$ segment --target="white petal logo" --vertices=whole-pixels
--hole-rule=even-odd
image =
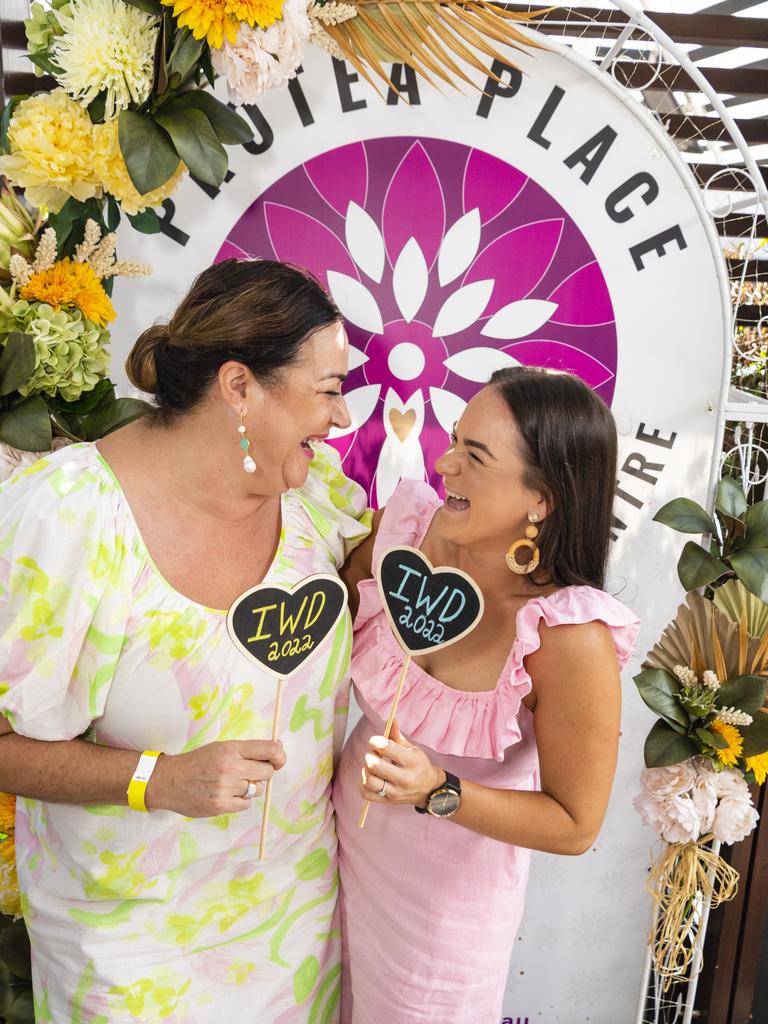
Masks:
[[[342,273],[329,270],[327,276],[332,296],[343,316],[357,326],[367,331],[377,334],[381,334],[383,330],[383,324],[382,317],[375,299],[369,290],[359,281]]]
[[[381,282],[385,264],[385,256],[384,241],[378,226],[369,214],[355,202],[349,202],[345,220],[345,240],[350,254],[357,265],[367,276],[377,283]]]
[[[404,320],[408,322],[412,321],[418,312],[426,296],[428,287],[428,268],[422,251],[414,238],[410,238],[399,255],[393,270],[393,288],[396,302]]]
[[[438,278],[441,286],[445,286],[461,275],[471,264],[478,252],[481,234],[481,225],[479,209],[475,208],[458,220],[448,231],[440,247],[438,255]]]
[[[487,305],[494,287],[494,280],[482,280],[459,288],[445,301],[436,318],[433,330],[433,336],[449,336],[465,330],[476,322],[482,315]]]
[[[482,336],[505,340],[514,339],[524,337],[542,327],[552,316],[557,308],[557,303],[539,300],[523,300],[517,302],[513,302],[503,307],[491,317],[481,330]]]

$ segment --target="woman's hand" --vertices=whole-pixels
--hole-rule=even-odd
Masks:
[[[360,792],[370,802],[424,806],[428,795],[445,781],[445,772],[433,765],[422,749],[410,745],[402,736],[395,721],[389,741],[382,736],[372,736],[369,741],[369,750],[365,757]]]
[[[187,753],[160,757],[148,785],[145,797],[146,806],[150,809],[165,809],[193,818],[214,816],[246,810],[251,804],[251,799],[244,797],[250,781],[257,784],[256,797],[263,792],[265,782],[286,764],[285,749],[280,741],[247,740],[213,742]]]

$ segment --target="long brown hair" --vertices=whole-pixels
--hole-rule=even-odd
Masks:
[[[282,370],[296,361],[303,342],[316,331],[341,319],[339,310],[317,281],[299,269],[278,261],[229,259],[207,268],[196,279],[167,324],[156,324],[142,333],[127,358],[126,369],[130,380],[140,389],[155,396],[156,409],[149,416],[161,425],[196,406],[208,391],[221,365],[231,359],[245,364],[259,381],[268,385],[278,380]]]
[[[490,380],[505,400],[522,439],[526,486],[542,492],[550,498],[551,510],[541,526],[536,542],[540,551],[540,564],[549,579],[561,586],[586,585],[603,588],[609,546],[616,472],[617,440],[615,423],[608,407],[580,378],[568,373],[533,367],[516,367],[495,371]]]

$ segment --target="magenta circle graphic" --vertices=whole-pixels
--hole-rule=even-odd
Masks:
[[[514,166],[476,148],[445,140],[401,136],[374,139],[335,148],[291,170],[257,197],[230,232],[216,257],[266,257],[290,262],[310,270],[332,294],[345,319],[351,347],[350,372],[344,391],[354,426],[334,441],[348,473],[365,486],[374,505],[384,504],[401,477],[425,479],[440,490],[433,462],[446,445],[446,435],[467,401],[501,366],[535,365],[568,370],[580,376],[610,404],[615,386],[617,347],[615,317],[604,276],[586,238],[556,199]]]

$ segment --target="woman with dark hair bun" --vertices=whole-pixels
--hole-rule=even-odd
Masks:
[[[278,262],[228,260],[202,272],[167,324],[151,327],[139,338],[128,360],[129,376],[157,401],[152,413],[94,444],[73,444],[16,475],[0,493],[0,661],[0,790],[17,793],[16,850],[24,910],[32,942],[35,999],[40,1019],[56,1021],[165,1021],[171,1024],[297,1024],[335,1020],[340,968],[339,939],[332,922],[337,897],[336,840],[329,793],[337,727],[345,718],[351,624],[345,615],[326,642],[328,655],[309,662],[286,682],[279,743],[270,742],[276,683],[241,654],[226,634],[226,610],[235,598],[263,580],[289,586],[313,572],[334,573],[370,529],[363,491],[344,477],[335,452],[323,443],[331,428],[351,422],[340,390],[347,371],[347,340],[338,310],[319,285],[299,270]],[[266,857],[258,860],[264,783],[275,776]]]
[[[422,481],[403,480],[374,522],[374,533],[353,554],[344,573],[352,596],[359,592],[352,662],[353,684],[363,715],[344,748],[333,787],[339,834],[345,952],[341,1024],[498,1024],[513,944],[522,913],[531,849],[572,856],[592,847],[605,814],[616,763],[620,710],[619,670],[629,658],[638,626],[636,616],[602,590],[609,542],[616,459],[616,431],[609,409],[581,380],[569,374],[524,367],[501,371],[469,402],[436,469],[444,477],[445,501]],[[393,544],[419,547],[434,565],[452,566],[467,572],[483,591],[485,611],[475,630],[451,646],[414,658],[404,681],[396,727],[389,742],[381,734],[401,673],[403,654],[388,625],[371,570]],[[374,803],[363,830],[357,827],[362,797]]]

